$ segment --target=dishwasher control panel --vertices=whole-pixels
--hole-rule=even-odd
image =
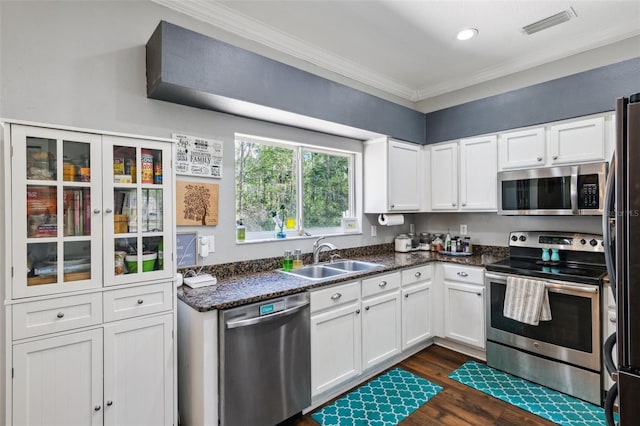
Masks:
[[[281,311],[285,309],[285,304],[284,300],[280,300],[278,301],[260,305],[259,308],[259,312],[260,316],[272,314]]]

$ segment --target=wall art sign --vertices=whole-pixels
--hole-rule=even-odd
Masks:
[[[196,182],[176,181],[176,224],[180,226],[214,226],[218,224],[218,210],[219,188],[219,184],[211,184]]]
[[[216,178],[222,178],[223,142],[220,140],[208,139],[181,134],[173,133],[172,136],[177,141],[176,146],[176,174]]]

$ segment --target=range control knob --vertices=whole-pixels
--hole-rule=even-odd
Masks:
[[[590,240],[590,245],[594,247],[597,246],[598,243],[597,242],[595,239],[591,239],[593,240]]]
[[[511,238],[512,241],[517,241],[518,239],[519,238],[515,235],[512,235]]]
[[[520,241],[522,242],[526,241],[527,238],[525,237],[527,236],[521,235],[519,238]]]
[[[584,238],[580,240],[580,244],[583,245],[587,244],[586,243],[586,241]]]

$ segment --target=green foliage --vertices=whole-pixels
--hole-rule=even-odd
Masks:
[[[303,212],[305,223],[305,227],[310,228],[341,226],[342,212],[349,210],[349,158],[310,151],[305,151],[303,155],[303,188],[304,192],[303,205]]]

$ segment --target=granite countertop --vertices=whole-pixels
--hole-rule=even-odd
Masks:
[[[417,251],[419,252],[401,253],[390,252],[357,256],[350,256],[349,259],[376,263],[383,266],[374,270],[342,275],[336,278],[328,278],[320,280],[311,280],[276,271],[262,272],[240,274],[219,279],[217,285],[195,289],[183,285],[177,289],[177,297],[195,310],[202,312],[213,310],[226,309],[246,304],[297,293],[312,289],[354,280],[373,275],[425,264],[436,261],[482,267],[487,264],[496,262],[506,257],[503,253],[490,251],[467,256],[459,256],[443,255],[432,252]]]

